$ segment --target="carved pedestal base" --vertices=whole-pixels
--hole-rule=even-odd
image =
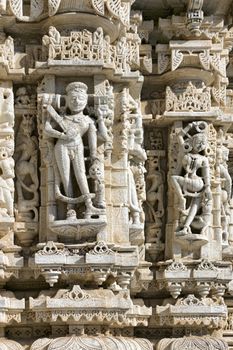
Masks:
[[[202,246],[208,243],[208,240],[206,236],[199,234],[189,234],[181,236],[176,236],[175,240],[183,247],[186,247],[187,250],[189,246],[192,247],[192,250],[198,249]]]
[[[139,246],[144,243],[145,238],[144,237],[144,225],[142,224],[131,224],[129,228],[129,230],[130,240],[131,244],[135,245],[139,245]]]
[[[15,234],[20,244],[25,247],[30,247],[38,233],[38,223],[31,222],[16,222],[14,226],[15,230]]]
[[[51,231],[57,234],[58,238],[61,242],[68,243],[95,242],[98,234],[106,225],[106,218],[104,214],[101,218],[97,219],[78,219],[70,221],[64,220],[55,221],[50,223],[49,227]]]

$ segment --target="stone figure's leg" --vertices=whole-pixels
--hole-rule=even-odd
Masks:
[[[140,218],[139,220],[140,215],[140,211],[139,207],[137,194],[135,181],[134,178],[132,171],[129,166],[128,172],[129,182],[129,196],[130,200],[129,205],[130,212],[133,223],[134,224],[140,224]]]
[[[177,176],[173,175],[175,176],[171,176],[171,182],[172,186],[175,191],[177,196],[178,196],[179,200],[179,209],[181,210],[185,210],[186,208],[186,201],[183,194],[182,189],[184,185],[185,181],[185,179],[181,176]]]
[[[75,157],[73,161],[72,162],[75,175],[80,191],[82,195],[86,195],[90,193],[89,190],[88,182],[87,182],[85,165],[84,156],[84,150],[83,145],[79,145],[78,150],[76,150]],[[92,204],[91,198],[85,198],[85,202],[86,208],[87,209],[86,214],[92,211],[94,208]]]
[[[62,182],[64,188],[65,194],[68,197],[72,197],[73,194],[72,187],[70,172],[70,158],[69,156],[67,147],[61,144],[56,144],[54,148],[56,162],[58,167],[59,172]]]
[[[164,206],[163,201],[164,191],[163,184],[161,184],[158,189],[157,195],[158,199],[158,209],[157,209],[160,215],[162,216],[164,213]]]
[[[81,144],[76,151],[75,156],[72,162],[75,175],[80,191],[83,195],[87,195],[90,194],[89,188],[87,180],[86,173],[84,157],[84,149],[82,144]],[[85,201],[86,209],[85,217],[88,218],[90,214],[98,214],[100,211],[100,209],[96,208],[92,205],[92,201],[90,197],[86,196]]]
[[[18,204],[20,204],[19,202],[23,200],[23,196],[22,187],[19,180],[17,180],[16,183],[16,187],[18,200]]]
[[[229,216],[229,208],[227,199],[227,195],[226,191],[222,190],[221,193],[222,204],[221,205],[221,214],[222,232],[222,238],[224,242],[227,242],[228,240],[228,234]]]
[[[12,194],[9,190],[5,189],[5,199],[7,210],[8,213],[10,217],[13,217],[14,215],[14,203]]]
[[[192,223],[196,215],[199,208],[200,201],[199,198],[193,198],[191,202],[189,213],[187,218],[185,222],[185,225],[186,227],[190,227],[191,223]]]
[[[76,149],[74,158],[72,162],[75,175],[80,191],[82,195],[89,194],[89,188],[87,180],[86,173],[84,157],[84,148],[82,144],[78,146],[78,149]]]
[[[183,229],[179,232],[178,231],[178,235],[185,235],[189,233],[191,233],[191,231],[190,227],[196,215],[198,210],[200,207],[200,203],[201,201],[199,197],[197,198],[192,198],[188,215],[185,221]]]

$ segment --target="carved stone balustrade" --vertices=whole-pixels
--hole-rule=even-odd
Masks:
[[[53,292],[42,291],[40,296],[36,299],[30,298],[29,303],[29,307],[34,314],[36,322],[44,322],[55,323],[59,318],[63,322],[67,322],[68,324],[83,325],[93,324],[94,320],[99,322],[103,325],[110,325],[118,328],[131,326],[136,324],[147,325],[147,321],[151,314],[151,309],[144,306],[134,305],[133,301],[131,300],[127,291],[121,291],[113,293],[113,291],[101,289],[98,291],[89,289],[88,291],[82,290],[78,285],[74,285],[71,290],[58,290],[56,294]]]
[[[3,250],[0,250],[0,285],[1,287],[5,286],[6,283],[13,278],[18,278],[20,269],[23,267],[24,263],[24,258],[18,254],[21,250],[22,249],[16,246],[14,247],[3,248]]]
[[[166,112],[209,112],[211,109],[211,99],[210,88],[202,87],[201,89],[197,89],[190,81],[185,91],[181,94],[176,94],[167,86],[166,93]]]
[[[155,316],[151,320],[152,324],[154,320],[154,322],[161,326],[181,327],[198,328],[216,329],[225,327],[227,319],[227,308],[222,298],[214,300],[209,298],[198,299],[193,295],[189,295],[184,298],[178,299],[175,305],[168,304],[164,306],[156,306]]]
[[[231,281],[233,276],[232,271],[232,266],[228,263],[218,265],[208,261],[203,260],[202,262],[196,262],[195,267],[186,263],[176,262],[168,263],[164,265],[164,263],[157,263],[161,267],[156,272],[156,279],[160,289],[165,289],[176,299],[182,292],[196,293],[202,297],[205,297],[211,294],[211,293],[219,297],[222,297],[229,286],[229,282]]]
[[[37,276],[41,274],[52,287],[59,279],[71,282],[74,278],[81,283],[88,284],[95,282],[98,286],[107,283],[110,289],[115,290],[128,289],[136,270],[139,275],[138,277],[135,276],[137,288],[142,289],[145,282],[149,283],[152,277],[149,271],[150,264],[145,264],[140,266],[138,254],[136,247],[118,247],[114,245],[107,246],[104,242],[100,242],[96,245],[91,244],[75,245],[67,245],[51,242],[45,244],[39,244],[42,249],[35,253],[34,259],[31,258],[30,265],[34,272]]]
[[[21,315],[25,308],[25,300],[23,299],[20,300],[16,299],[13,293],[2,290],[1,292],[0,301],[0,323],[1,327],[2,327],[10,323],[16,322],[19,323],[21,322]]]
[[[120,36],[114,43],[110,42],[109,36],[106,35],[101,26],[92,32],[87,30],[79,31],[70,31],[69,35],[65,36],[59,33],[59,31],[54,27],[50,26],[48,34],[43,37],[42,54],[42,60],[47,59],[47,62],[41,62],[37,61],[35,64],[36,69],[50,68],[50,70],[56,67],[75,66],[95,66],[95,68],[108,69],[113,70],[116,75],[133,75],[132,71],[140,69],[140,64],[144,71],[150,72],[152,68],[151,49],[151,45],[143,45],[140,49],[140,39],[137,33],[128,33],[124,36]]]

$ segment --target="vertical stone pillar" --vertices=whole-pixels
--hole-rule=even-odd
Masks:
[[[1,218],[0,236],[3,244],[14,246],[14,233],[13,231],[15,219],[14,208],[14,194],[15,190],[14,181],[15,176],[14,167],[14,161],[13,156],[15,147],[14,140],[14,124],[15,120],[14,111],[14,103],[13,86],[11,81],[1,81],[0,84],[0,166],[1,170],[0,181],[0,220]]]

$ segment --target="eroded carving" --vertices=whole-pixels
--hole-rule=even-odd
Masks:
[[[91,32],[86,29],[82,31],[71,31],[69,36],[62,36],[55,27],[50,26],[48,35],[44,35],[42,41],[43,45],[41,50],[44,52],[43,57],[48,57],[48,64],[50,60],[59,60],[66,61],[70,60],[75,64],[83,62],[92,62],[92,65],[96,64],[106,65],[111,68],[115,69],[116,73],[125,74],[130,72],[131,70],[140,68],[140,58],[139,49],[140,39],[137,33],[126,33],[118,38],[114,44],[110,44],[110,39],[108,35],[104,35],[103,29],[100,27],[93,32]]]
[[[167,87],[166,92],[166,111],[172,111],[176,112],[181,111],[209,111],[211,107],[211,101],[210,88],[208,88],[204,85],[199,89],[194,86],[190,81],[187,87],[183,94],[176,95],[171,89],[170,87]]]
[[[15,164],[16,174],[17,207],[17,215],[19,221],[28,221],[32,220],[38,222],[38,217],[39,194],[38,190],[39,186],[38,171],[38,140],[34,133],[35,133],[36,125],[34,116],[28,115],[23,115],[16,138]],[[28,96],[23,93],[17,101],[21,105],[26,105],[30,104],[30,100],[28,100]]]
[[[0,167],[1,171],[0,180],[0,214],[3,222],[8,219],[13,220],[14,216],[14,180],[15,175],[14,168],[14,161],[13,157],[14,149],[14,132],[13,128],[14,124],[13,92],[11,88],[1,86],[0,89]]]

